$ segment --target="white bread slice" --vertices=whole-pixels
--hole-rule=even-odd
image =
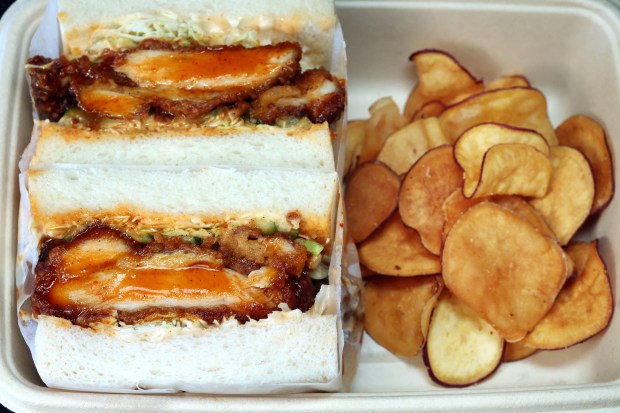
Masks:
[[[29,169],[27,180],[33,229],[43,236],[64,236],[62,231],[97,220],[122,228],[182,229],[211,227],[227,221],[244,221],[259,217],[273,220],[279,228],[293,229],[289,213],[297,212],[300,218],[299,227],[300,233],[322,242],[329,240],[339,177],[335,171],[288,169],[243,169],[208,167],[202,168],[176,168],[68,165],[56,165],[41,169]]]
[[[230,0],[187,0],[171,2],[167,0],[58,0],[59,8],[58,14],[64,54],[74,57],[84,54],[98,55],[106,48],[114,49],[129,48],[146,38],[155,38],[174,41],[185,40],[189,37],[206,45],[220,45],[241,44],[245,46],[272,44],[284,41],[296,41],[301,44],[304,52],[302,67],[329,67],[333,38],[337,20],[333,0],[314,0],[310,1],[288,0],[266,1]]]
[[[283,128],[266,125],[225,128],[192,128],[152,131],[130,130],[120,133],[113,130],[86,130],[44,121],[38,124],[39,134],[31,167],[57,163],[82,164],[167,165],[201,166],[206,165],[223,165],[262,168],[291,168],[335,170],[331,133],[327,124],[313,124],[305,128]]]
[[[184,391],[218,393],[241,393],[264,392],[267,385],[288,385],[279,391],[306,390],[334,390],[338,388],[340,374],[336,315],[320,315],[295,311],[289,312],[274,312],[266,319],[241,325],[232,321],[206,328],[201,327],[143,326],[136,328],[129,326],[96,330],[74,326],[67,320],[46,316],[39,317],[35,340],[35,363],[40,376],[48,386],[69,389],[102,391],[144,389],[170,389]]]

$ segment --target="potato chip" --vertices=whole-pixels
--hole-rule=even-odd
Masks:
[[[464,171],[465,179],[463,191],[466,196],[472,196],[477,187],[481,177],[483,160],[490,148],[498,144],[513,143],[527,144],[535,148],[544,154],[549,155],[549,146],[541,135],[534,131],[495,123],[484,123],[473,127],[464,132],[455,143],[454,148],[455,157],[457,162]]]
[[[400,178],[389,168],[380,162],[369,162],[361,166],[353,172],[348,181],[345,196],[345,204],[349,233],[354,242],[360,242],[367,238],[371,233],[389,217],[398,204],[398,196],[400,185]]]
[[[488,322],[509,342],[520,341],[540,320],[547,313],[566,278],[566,266],[562,249],[554,240],[544,236],[526,221],[507,209],[492,202],[482,202],[470,208],[455,222],[446,239],[442,253],[442,273],[447,288]]]
[[[577,275],[577,269],[571,257],[566,253],[565,254],[565,258],[567,269],[566,273],[566,277],[567,281],[571,279]]]
[[[461,216],[465,212],[474,205],[484,201],[489,201],[485,198],[468,198],[464,196],[460,188],[459,188],[447,197],[442,206],[442,210],[444,217],[444,223],[442,229],[442,241],[445,241],[447,235],[454,224]]]
[[[439,274],[441,270],[439,258],[428,251],[422,244],[418,232],[404,225],[399,214],[396,210],[390,218],[367,239],[358,246],[360,262],[368,268],[378,274],[397,276],[413,276]]]
[[[377,160],[383,162],[399,175],[406,173],[410,168],[429,148],[423,126],[424,121],[413,122],[400,129],[388,137],[383,147],[378,155]]]
[[[427,49],[413,53],[410,58],[416,65],[418,77],[418,83],[411,93],[405,105],[404,115],[408,119],[413,119],[413,115],[429,101],[438,101],[446,105],[455,103],[483,90],[484,86],[482,81],[475,79],[459,62],[446,52],[431,49]]]
[[[351,120],[353,121],[348,121],[346,129],[346,141],[347,139],[346,150],[344,172],[345,175],[352,171],[358,164],[358,160],[364,143],[366,126],[366,120]]]
[[[386,140],[390,135],[400,129],[407,123],[405,119],[401,114],[399,108],[391,97],[385,97],[378,100],[369,107],[370,117],[366,122],[366,126],[365,137],[359,157],[359,164],[375,160]]]
[[[545,97],[539,90],[531,88],[511,88],[507,89],[492,90],[474,95],[445,109],[439,118],[442,128],[451,142],[455,142],[461,134],[470,128],[478,124],[491,122],[505,124],[515,127],[534,130],[542,135],[550,145],[556,145],[558,141],[552,126],[548,118],[546,101]]]
[[[440,274],[435,277],[439,285],[436,293],[431,298],[427,300],[422,310],[421,321],[421,330],[425,341],[425,343],[428,337],[428,330],[429,332],[431,318],[436,304],[441,294],[444,289],[444,285],[442,276]],[[415,277],[411,279],[422,278],[423,277]]]
[[[442,231],[442,239],[444,242],[449,232],[453,225],[463,213],[473,206],[484,201],[495,203],[513,212],[533,226],[539,233],[556,241],[555,235],[539,212],[521,197],[517,196],[504,195],[480,198],[466,198],[459,189],[447,198],[442,207],[445,221]],[[574,265],[568,254],[563,254],[566,267],[566,279],[570,278],[574,273]]]
[[[521,360],[526,358],[532,355],[537,352],[538,349],[527,346],[521,341],[512,343],[506,343],[502,360],[504,362],[511,362]]]
[[[605,265],[598,252],[596,240],[589,243],[576,242],[568,245],[567,250],[568,254],[576,265],[577,273],[575,278],[568,281],[559,294],[550,310],[523,342],[532,347],[542,349],[556,349],[568,347],[584,341],[602,331],[608,324],[611,318],[613,310],[613,299],[610,284]]]
[[[404,178],[401,188],[399,200],[399,209],[403,222],[408,226],[417,230],[425,247],[434,254],[439,255],[441,249],[442,231],[444,219],[443,212],[441,208],[445,200],[457,189],[461,187],[462,179],[462,173],[454,159],[452,146],[441,146],[427,152],[411,169]]]
[[[577,150],[567,146],[557,146],[551,148],[550,158],[553,170],[547,194],[543,197],[530,200],[531,204],[541,213],[555,234],[561,245],[566,245],[588,216],[591,209],[594,196],[594,182],[590,167],[584,156]]]
[[[365,314],[364,326],[369,335],[378,343],[393,353],[402,357],[410,358],[416,355],[424,345],[431,312],[427,308],[431,307],[442,290],[443,284],[440,276],[416,277],[405,278],[380,276],[370,279],[365,286],[364,302]]]
[[[416,161],[430,149],[444,144],[448,143],[442,131],[437,118],[427,118],[410,123],[393,134],[387,139],[376,160],[383,162],[400,175],[406,173]]]
[[[524,199],[517,196],[495,196],[490,199],[495,203],[508,209],[529,223],[540,233],[545,236],[555,239],[555,235],[541,214]]]
[[[526,201],[522,198],[518,196],[503,195],[486,198],[466,198],[459,189],[447,198],[442,207],[445,219],[443,231],[443,238],[444,240],[455,221],[466,211],[473,206],[481,202],[486,201],[493,202],[508,209],[516,214],[532,225],[538,232],[545,236],[555,239],[555,235],[549,227],[540,213]]]
[[[493,146],[486,153],[483,161],[481,174],[479,182],[465,180],[463,191],[466,196],[479,197],[494,195],[520,195],[528,197],[542,197],[547,193],[552,171],[551,162],[547,156],[530,145],[517,143],[507,143]],[[468,189],[476,184],[472,193],[468,193]]]
[[[575,115],[562,123],[556,130],[556,134],[561,145],[570,146],[580,151],[586,158],[590,164],[593,173],[595,188],[595,193],[592,207],[591,214],[601,211],[610,202],[614,192],[614,185],[613,168],[611,155],[605,132],[601,126],[593,120],[583,115]]]
[[[495,371],[501,362],[504,345],[504,341],[491,325],[481,318],[469,307],[448,291],[444,290],[435,306],[431,319],[425,351],[425,363],[432,379],[440,384],[447,386],[461,387],[466,386],[479,382]]]
[[[424,118],[424,129],[428,143],[429,149],[432,149],[444,145],[450,145],[450,142],[443,132],[440,124],[438,118],[434,117]]]
[[[447,106],[441,102],[436,100],[433,100],[426,103],[412,115],[412,121],[432,117],[437,117],[441,115]]]
[[[487,85],[486,90],[493,90],[510,88],[519,87],[531,87],[529,80],[525,77],[521,75],[509,75],[500,77],[494,80]]]

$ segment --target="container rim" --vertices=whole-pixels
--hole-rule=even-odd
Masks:
[[[51,412],[73,407],[85,411],[116,411],[118,405],[135,405],[138,411],[150,412],[159,409],[173,409],[180,412],[200,411],[245,411],[250,402],[254,412],[271,412],[275,410],[306,412],[334,411],[355,412],[362,410],[404,412],[414,409],[422,411],[449,411],[458,405],[461,412],[581,409],[614,411],[620,404],[620,380],[605,384],[534,387],[516,389],[443,389],[436,391],[377,393],[316,393],[276,396],[216,396],[181,393],[172,395],[153,395],[86,393],[50,389],[33,383],[19,373],[11,356],[14,344],[26,346],[22,339],[14,340],[8,333],[18,333],[15,312],[14,281],[16,222],[12,222],[18,205],[6,203],[0,216],[0,228],[11,229],[0,236],[0,250],[8,259],[3,260],[1,268],[5,274],[0,283],[0,293],[12,298],[0,304],[2,326],[0,332],[0,381],[4,390],[0,393],[0,402],[10,409],[17,411]],[[24,41],[33,33],[46,5],[46,0],[18,0],[9,8],[0,21],[0,61],[5,69],[0,72],[0,89],[8,92],[0,103],[0,130],[5,138],[0,140],[0,157],[3,167],[0,171],[0,192],[4,200],[17,199],[17,159],[11,159],[11,153],[17,153],[18,136],[25,128],[18,115],[11,110],[13,101],[23,98],[16,86],[24,78],[19,61],[28,50]],[[596,14],[612,27],[620,40],[620,0],[526,0],[519,2],[504,0],[479,0],[472,2],[465,0],[438,1],[406,0],[336,0],[336,8],[398,7],[488,7],[492,5],[503,10],[525,7],[542,10],[568,6]]]

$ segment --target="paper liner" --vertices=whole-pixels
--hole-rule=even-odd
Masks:
[[[355,371],[363,333],[361,296],[362,286],[361,273],[355,245],[345,240],[345,227],[343,196],[339,196],[333,221],[335,230],[329,273],[330,287],[318,295],[314,307],[308,311],[319,314],[337,314],[338,332],[338,350],[341,375],[328,383],[294,383],[275,385],[248,386],[212,385],[189,389],[193,392],[226,394],[289,393],[314,390],[331,391],[346,390],[352,381]],[[34,268],[38,260],[39,238],[31,226],[30,207],[27,191],[26,171],[32,159],[39,134],[39,128],[35,125],[30,143],[25,150],[19,163],[19,185],[21,197],[19,209],[18,239],[18,249],[16,278],[18,325],[36,361],[36,352],[35,339],[37,323],[30,315],[30,298],[34,289]],[[56,18],[58,7],[56,0],[50,0],[41,23],[34,36],[29,51],[30,56],[38,54],[53,58],[58,56],[61,49],[58,23]],[[345,45],[340,24],[336,29],[333,51],[331,72],[340,77],[346,79],[346,60]],[[334,155],[336,162],[336,169],[342,182],[346,141],[342,134],[346,122],[344,114],[342,119],[336,126],[337,137],[334,143]],[[176,388],[122,390],[114,389],[110,391],[133,393],[167,393],[180,391]],[[107,391],[100,388],[77,387],[72,390],[91,391]]]

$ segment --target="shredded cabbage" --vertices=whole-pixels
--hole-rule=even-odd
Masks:
[[[192,19],[182,18],[170,11],[159,11],[159,17],[127,16],[122,22],[99,27],[92,32],[92,45],[90,50],[96,54],[103,52],[106,48],[111,49],[133,48],[146,39],[155,38],[184,45],[194,43],[210,45],[242,45],[246,47],[253,47],[267,43],[271,40],[271,34],[258,33],[256,28],[248,28],[241,31],[229,29],[238,25],[234,18],[230,18],[223,24],[216,22],[211,22],[205,26]]]

